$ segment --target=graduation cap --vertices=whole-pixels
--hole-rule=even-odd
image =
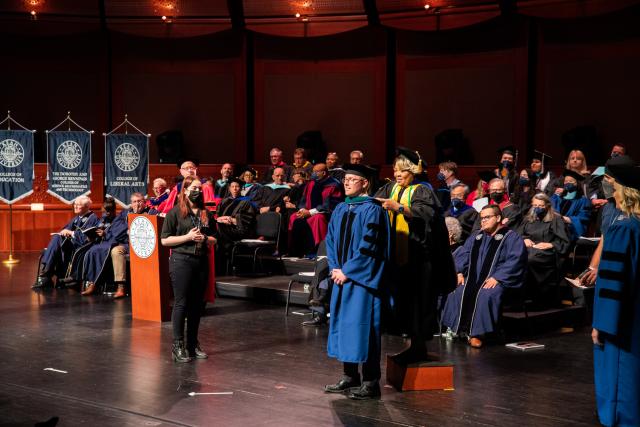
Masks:
[[[502,155],[503,154],[509,154],[515,156],[517,151],[515,147],[512,145],[508,145],[498,149],[497,152]]]
[[[613,176],[610,170],[610,166],[619,167],[631,167],[636,166],[636,162],[628,155],[623,155],[611,158],[605,163],[605,171],[604,173],[610,176]]]
[[[574,178],[575,180],[579,182],[585,179],[585,177],[579,173],[568,169],[565,169],[562,175],[565,177],[569,176]]]
[[[477,174],[481,180],[487,183],[489,183],[492,179],[497,178],[497,176],[494,171],[490,170],[486,170],[484,171],[478,171]]]
[[[227,187],[229,187],[232,183],[236,183],[240,185],[240,187],[243,187],[245,183],[238,178],[234,177],[228,180]]]
[[[549,165],[549,159],[550,161],[553,157],[541,151],[534,149],[532,154],[530,158],[532,163],[535,159],[541,162],[541,173],[545,173],[545,164]]]
[[[359,176],[369,180],[378,172],[371,167],[361,164],[343,164],[342,168],[346,174],[350,174]]]
[[[243,174],[247,172],[251,173],[254,177],[256,177],[258,176],[258,172],[253,168],[249,166],[247,166],[241,169],[240,170],[237,176],[242,176]]]
[[[401,156],[403,156],[416,165],[420,165],[420,163],[422,159],[420,155],[417,151],[408,149],[409,148],[403,147],[397,147],[396,150],[396,157]],[[426,164],[423,164],[422,167],[426,167]]]
[[[631,166],[627,164],[617,164],[613,164],[608,166],[608,174],[616,180],[620,185],[638,190],[640,190],[640,167],[636,166]]]

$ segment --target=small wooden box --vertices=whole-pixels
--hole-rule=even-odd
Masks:
[[[440,390],[449,389],[453,389],[453,364],[448,362],[441,361],[437,355],[429,353],[429,360],[405,365],[399,363],[394,357],[394,355],[387,355],[386,374],[387,383],[391,384],[399,391]]]

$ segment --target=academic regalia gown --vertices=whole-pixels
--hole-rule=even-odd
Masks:
[[[285,209],[285,203],[282,199],[286,196],[290,194],[290,187],[286,185],[279,186],[273,183],[263,186],[263,195],[260,207],[268,207],[270,211],[275,211],[279,207],[281,208],[279,212],[284,213]]]
[[[591,202],[584,196],[574,199],[566,199],[556,194],[551,197],[551,202],[554,210],[563,216],[567,216],[571,219],[571,223],[568,225],[569,235],[572,242],[575,242],[578,238],[586,233],[588,228],[591,214]]]
[[[565,255],[569,249],[570,241],[566,225],[560,215],[554,214],[552,220],[547,222],[539,220],[531,221],[525,220],[521,226],[519,232],[523,239],[529,239],[536,243],[549,243],[553,244],[553,248],[544,250],[531,247],[527,249],[528,256],[527,289],[538,297],[533,299],[546,298],[545,294],[549,287],[558,285],[560,263],[561,257]],[[538,301],[541,302],[552,302],[550,301]]]
[[[448,293],[455,285],[455,271],[450,251],[441,249],[449,247],[448,232],[434,192],[423,184],[411,185],[405,188],[400,187],[393,181],[380,188],[375,196],[400,201],[411,209],[412,219],[405,219],[404,215],[393,212],[388,213],[391,230],[392,254],[391,291],[394,301],[393,311],[402,331],[408,333],[418,341],[430,340],[437,328],[437,303],[439,296]]]
[[[473,230],[474,226],[478,220],[478,212],[471,206],[465,204],[461,209],[457,209],[452,206],[445,211],[445,217],[453,217],[457,219],[460,223],[462,230],[461,241],[465,241],[469,237]]]
[[[163,194],[158,197],[153,197],[149,198],[146,204],[150,209],[154,209],[159,212],[163,212],[166,205],[167,205],[171,191],[167,189]]]
[[[79,280],[84,276],[83,268],[84,258],[88,250],[93,246],[104,240],[96,235],[92,238],[90,238],[87,242],[76,250],[73,255],[67,272],[67,278]],[[107,231],[116,217],[110,217],[103,214],[96,227],[100,228]]]
[[[330,305],[331,315],[327,349],[328,355],[344,362],[363,363],[379,356],[380,346],[381,299],[384,294],[382,287],[383,278],[389,257],[389,225],[386,213],[377,200],[367,197],[358,197],[337,206],[330,221],[326,239],[327,255],[330,270],[340,268],[349,280],[344,285],[334,285]]]
[[[72,237],[64,237],[57,234],[52,237],[44,253],[41,261],[44,265],[43,271],[53,273],[53,268],[56,267],[57,262],[61,262],[63,269],[57,272],[61,278],[66,272],[67,265],[71,260],[73,252],[88,242],[87,236],[82,231],[96,226],[99,221],[98,217],[92,212],[88,212],[82,216],[77,215],[70,220],[63,228],[65,230],[70,230],[74,232]]]
[[[522,238],[515,232],[503,226],[492,236],[482,231],[472,234],[462,247],[458,248],[454,254],[456,270],[465,276],[465,283],[457,288],[447,296],[441,319],[443,325],[449,327],[456,333],[464,333],[474,337],[494,332],[499,318],[502,295],[505,289],[521,287],[524,281],[527,265],[527,252]],[[498,286],[490,289],[482,289],[482,285],[489,276],[498,280]]]
[[[239,241],[243,239],[253,237],[255,232],[256,215],[256,210],[250,200],[246,197],[241,197],[233,198],[229,197],[222,200],[218,207],[217,214],[218,217],[225,216],[230,216],[236,219],[236,225],[217,223],[217,229],[218,237],[220,240],[219,244],[226,248],[230,247],[235,241]]]
[[[593,327],[599,331],[599,337],[604,346],[594,346],[594,365],[596,400],[600,422],[607,426],[640,426],[640,220],[634,217],[617,220],[609,229],[605,237],[596,283],[593,318]]]

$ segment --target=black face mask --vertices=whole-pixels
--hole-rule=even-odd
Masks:
[[[519,179],[519,184],[522,186],[528,186],[530,184],[530,180],[527,178],[522,177],[520,178]]]
[[[490,194],[490,198],[496,203],[501,203],[503,200],[504,196],[504,192],[491,192]]]
[[[463,200],[458,198],[452,198],[451,200],[451,204],[454,208],[458,209],[462,208],[465,204]]]
[[[502,161],[500,165],[501,167],[506,169],[509,171],[511,171],[513,168],[513,163],[509,161]]]
[[[202,200],[203,197],[202,192],[198,191],[190,191],[189,195],[188,197],[191,202],[195,204],[199,204]]]

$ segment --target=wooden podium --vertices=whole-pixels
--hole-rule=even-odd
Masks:
[[[155,215],[139,214],[128,214],[130,258],[132,317],[136,319],[155,321],[161,322],[170,320],[171,316],[170,300],[171,296],[171,287],[168,268],[169,256],[169,249],[160,244],[160,235],[164,219]]]

